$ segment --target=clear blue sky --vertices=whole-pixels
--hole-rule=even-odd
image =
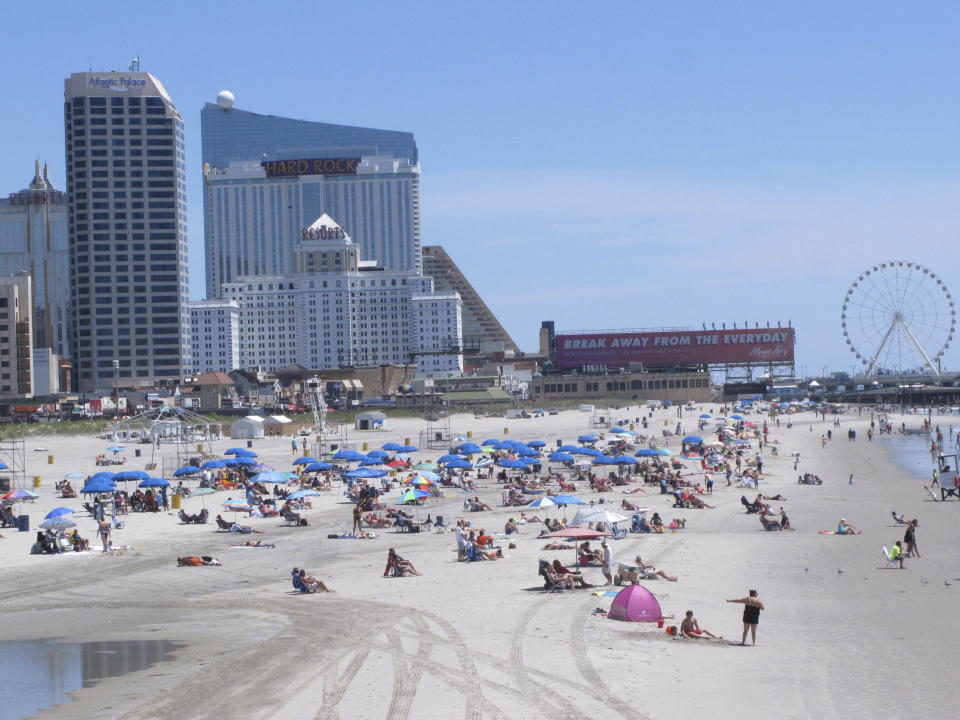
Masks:
[[[74,71],[124,69],[133,55],[164,83],[185,118],[188,144],[192,296],[201,297],[203,283],[198,111],[222,89],[231,89],[243,109],[307,119],[415,132],[423,171],[423,242],[445,245],[523,348],[534,349],[540,320],[555,319],[559,329],[629,328],[791,320],[798,329],[798,364],[849,371],[852,359],[840,335],[840,304],[860,270],[882,260],[901,258],[928,265],[960,292],[956,246],[960,216],[958,125],[958,2],[521,2],[456,3],[446,2],[244,2],[8,3],[0,23],[0,54],[7,69],[2,102],[0,193],[25,186],[35,157],[49,160],[57,185],[63,184],[62,79]],[[944,365],[957,368],[960,354],[952,347]]]

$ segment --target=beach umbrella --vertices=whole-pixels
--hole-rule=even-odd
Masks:
[[[455,461],[463,460],[467,459],[457,454],[446,454],[437,459],[437,463],[445,463]]]
[[[627,517],[604,509],[600,507],[593,507],[580,510],[574,515],[571,525],[576,526],[584,525],[591,522],[595,523],[600,522],[607,524],[622,522],[629,520]]]
[[[257,465],[257,461],[252,457],[240,457],[234,459],[234,465],[237,465],[247,467],[253,467]]]
[[[561,462],[565,463],[575,461],[572,455],[566,452],[557,451],[552,453],[548,457],[548,459],[554,462]]]
[[[534,440],[527,443],[528,446],[532,448],[542,448],[547,444],[541,440]]]
[[[113,476],[113,480],[116,482],[139,481],[147,479],[151,476],[147,473],[139,470],[128,470],[117,473]]]
[[[488,457],[483,457],[475,463],[477,468],[489,466],[493,463],[492,459]]]
[[[393,452],[401,452],[404,446],[394,442],[389,442],[381,446],[383,450]]]
[[[84,479],[88,476],[84,473],[78,472],[70,472],[64,476],[64,480]]]
[[[9,466],[5,463],[1,461],[0,462],[0,471],[5,470],[10,470]]]
[[[118,453],[123,450],[125,446],[121,445],[115,445],[107,448],[107,450],[116,453],[114,454]]]
[[[3,500],[16,500],[35,499],[39,497],[38,495],[27,490],[19,488],[6,492],[2,497]]]
[[[356,451],[345,449],[339,449],[332,457],[331,459],[349,462],[353,462],[363,460],[364,456]]]
[[[240,452],[234,454],[238,458],[254,458],[259,457],[257,453],[251,450],[247,449],[241,449]]]
[[[223,508],[228,511],[233,511],[234,515],[234,521],[236,521],[237,512],[244,511],[249,512],[251,509],[246,500],[238,498],[239,499],[228,498],[222,505]]]
[[[412,486],[421,487],[428,487],[433,485],[434,483],[428,479],[422,476],[417,476],[410,480],[405,484]]]
[[[652,448],[642,448],[634,454],[637,457],[647,457],[656,456],[660,454],[658,451]]]
[[[638,464],[637,458],[626,456],[618,456],[613,459],[616,464],[624,464],[629,465]]]
[[[269,483],[284,484],[289,482],[290,478],[286,474],[271,470],[267,470],[256,474],[252,477],[252,481],[256,483]]]
[[[423,471],[413,475],[412,475],[407,478],[407,483],[413,479],[422,477],[434,483],[440,482],[441,478],[438,474],[428,471]]]
[[[220,460],[224,467],[233,467],[240,464],[241,459],[236,457],[232,457],[226,458]]]
[[[287,496],[288,499],[302,499],[304,498],[322,496],[321,492],[308,488],[296,491],[292,493]]]
[[[304,465],[308,465],[314,463],[319,462],[317,459],[309,456],[302,456],[295,459],[291,464],[295,466]]]
[[[366,468],[362,467],[342,474],[346,477],[354,479],[364,478],[364,479],[385,477],[388,473],[386,471],[372,468]]]
[[[432,494],[426,491],[413,489],[409,489],[400,497],[399,502],[405,503],[412,502],[424,497],[428,497]]]
[[[668,456],[672,455],[672,451],[666,448],[660,448],[656,450],[656,454],[662,456]]]
[[[394,459],[386,463],[387,467],[396,468],[406,467],[407,463],[403,461]],[[425,463],[425,465],[430,465],[429,463]]]
[[[546,508],[556,506],[556,504],[551,498],[547,497],[541,497],[529,503],[526,507],[531,508]]]
[[[578,442],[583,443],[596,443],[598,440],[598,438],[592,435],[582,435],[578,437]]]
[[[694,444],[703,443],[703,437],[694,435],[690,435],[683,438],[681,442],[684,443],[689,443]]]
[[[419,471],[435,471],[438,469],[436,464],[430,462],[418,463],[420,464],[415,465],[413,469]]]
[[[590,456],[595,457],[603,456],[603,452],[597,448],[585,447],[579,447],[576,451],[572,451],[572,454],[577,454],[586,455]]]
[[[400,447],[399,452],[404,453],[408,453],[417,452],[418,450],[417,446],[408,445],[404,445]]]
[[[81,494],[111,493],[117,488],[111,479],[103,478],[96,479],[92,478],[87,482],[81,490]]]
[[[243,454],[247,450],[243,448],[235,447],[236,448],[231,448],[223,452],[224,455],[236,455]]]
[[[316,462],[312,463],[303,469],[307,472],[317,472],[331,470],[335,467],[329,463],[323,462]]]
[[[215,489],[207,487],[200,487],[190,493],[190,497],[201,496],[203,505],[205,509],[205,497],[203,496],[214,494],[217,492]]]
[[[464,459],[458,459],[448,462],[445,466],[449,469],[472,469],[473,465],[468,461]]]
[[[173,474],[174,477],[184,477],[196,474],[200,472],[200,468],[191,465],[187,465],[176,470]]]
[[[170,483],[165,478],[149,477],[138,484],[138,487],[144,488],[161,487],[169,487]]]
[[[217,469],[225,467],[224,461],[220,460],[211,460],[204,463],[201,467],[203,469]]]
[[[360,462],[360,467],[366,467],[380,465],[384,465],[384,460],[380,458],[368,457],[364,457]]]
[[[61,530],[76,527],[77,523],[68,517],[60,516],[44,520],[44,521],[39,524],[40,529]]]
[[[502,459],[497,461],[497,465],[504,468],[517,469],[524,469],[527,465],[519,459],[508,459]]]
[[[458,453],[467,455],[472,454],[478,454],[482,452],[482,448],[474,443],[464,443],[457,447]]]
[[[568,453],[573,452],[579,449],[577,445],[572,445],[566,444],[568,445],[563,445],[557,449],[557,452],[566,452]]]
[[[627,434],[629,431],[619,426],[615,426],[610,429],[610,432],[616,434]]]
[[[705,413],[698,416],[701,419],[710,419],[712,416],[709,414]]]
[[[588,503],[572,495],[566,494],[563,494],[552,497],[551,500],[557,505],[584,505]]]
[[[57,507],[52,510],[45,515],[43,519],[50,519],[66,515],[75,513],[76,511],[70,508],[64,507]]]
[[[389,458],[389,453],[385,452],[382,450],[374,450],[367,453],[367,457],[385,459]]]
[[[521,457],[516,459],[523,464],[528,467],[534,465],[539,464],[540,461],[539,458],[525,457]]]
[[[516,449],[516,454],[522,457],[539,457],[539,453],[536,449],[529,447],[522,447]]]
[[[489,438],[484,440],[481,444],[483,446],[497,446],[501,444],[500,440],[492,438]]]
[[[594,456],[592,460],[593,464],[597,464],[610,465],[617,464],[616,459],[608,456],[601,455],[599,456]]]

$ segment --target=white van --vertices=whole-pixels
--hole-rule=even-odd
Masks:
[[[595,411],[595,406],[591,404],[579,404],[579,412],[587,412],[591,413]]]

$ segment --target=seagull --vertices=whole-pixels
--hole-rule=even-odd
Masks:
[[[951,586],[951,583],[946,580],[944,580],[944,583],[947,587]]]
[[[838,568],[837,571],[838,574],[842,574],[843,572],[842,570]]]
[[[921,583],[926,586],[927,582],[925,579],[921,578]]]
[[[806,572],[809,572],[809,568],[804,568],[805,573]]]

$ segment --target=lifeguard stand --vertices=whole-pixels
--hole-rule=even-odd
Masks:
[[[958,476],[957,461],[959,457],[955,454],[942,454],[938,456],[938,472],[937,481],[940,487],[941,499],[944,502],[952,496],[960,500],[960,476]]]

